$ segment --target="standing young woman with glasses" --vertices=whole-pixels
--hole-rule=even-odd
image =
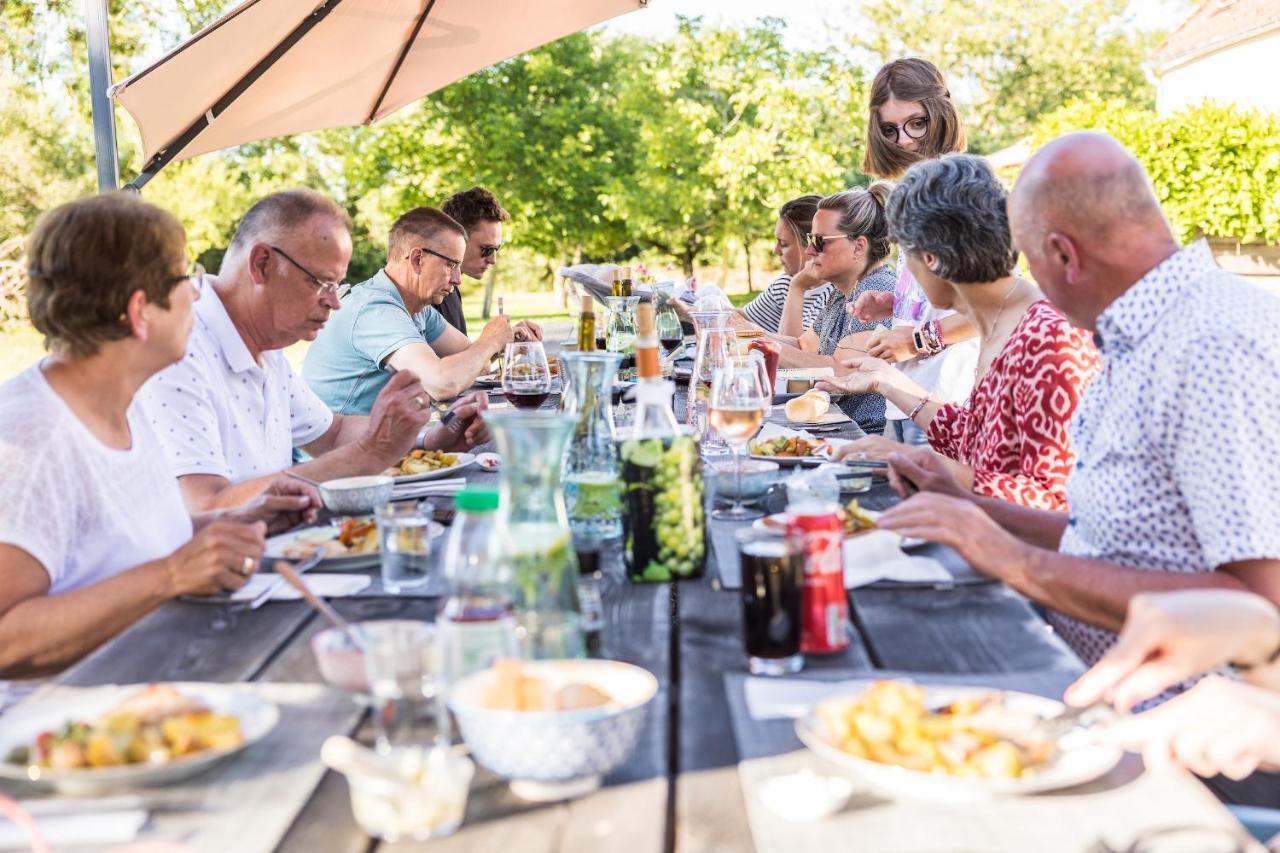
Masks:
[[[900,257],[893,294],[868,294],[853,305],[854,316],[865,321],[890,319],[893,328],[871,338],[867,347],[869,354],[894,364],[939,400],[958,403],[966,399],[972,389],[973,368],[977,357],[976,328],[968,319],[952,310],[940,310],[933,306]],[[932,63],[919,58],[905,58],[888,63],[878,71],[872,83],[863,170],[874,177],[895,180],[917,162],[964,151],[967,137],[942,75]],[[886,410],[886,437],[909,444],[927,445],[926,434],[890,402]]]

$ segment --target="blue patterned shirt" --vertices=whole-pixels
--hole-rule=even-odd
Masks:
[[[1280,299],[1217,267],[1205,241],[1199,241],[1167,258],[1126,291],[1096,321],[1104,369],[1087,390],[1069,433],[1079,461],[1066,486],[1072,514],[1059,551],[1147,571],[1210,572],[1227,563],[1251,559],[1280,559],[1280,470]],[[1050,622],[1088,665],[1096,662],[1115,640],[1116,635],[1050,611]]]

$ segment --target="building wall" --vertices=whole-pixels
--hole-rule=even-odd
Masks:
[[[1157,84],[1157,111],[1164,115],[1197,103],[1207,98],[1223,102],[1233,102],[1245,107],[1256,107],[1266,111],[1280,111],[1280,88],[1275,71],[1280,47],[1280,30],[1273,29],[1244,42],[1234,44],[1210,54],[1193,59],[1188,64],[1164,71]]]

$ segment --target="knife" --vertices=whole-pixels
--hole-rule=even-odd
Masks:
[[[255,610],[259,608],[286,584],[286,578],[282,575],[278,575],[277,579],[250,601],[249,610]],[[302,575],[320,563],[324,557],[324,548],[318,548],[311,555],[296,565],[293,570],[296,575]]]

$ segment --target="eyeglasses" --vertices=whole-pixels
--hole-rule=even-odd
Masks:
[[[826,241],[842,239],[855,239],[849,235],[842,234],[836,235],[823,235],[810,233],[806,238],[807,245],[813,247],[816,252],[820,254],[824,252],[826,247]]]
[[[497,254],[502,247],[502,243],[497,245],[481,245],[479,248],[480,257],[485,258],[491,257]]]
[[[889,141],[898,142],[902,133],[911,139],[916,140],[920,139],[928,132],[929,120],[928,116],[915,116],[899,126],[891,123],[881,123],[880,130],[883,137]]]
[[[185,281],[191,281],[198,289],[200,286],[200,280],[205,276],[206,272],[202,265],[197,262],[193,262],[186,274],[179,276],[175,276],[167,280],[170,287]]]
[[[269,247],[302,272],[314,283],[317,296],[322,298],[326,296],[336,296],[341,288],[346,286],[345,282],[337,281],[324,281],[278,247],[273,245]]]
[[[426,247],[419,247],[423,252],[444,260],[449,266],[450,272],[455,273],[460,272],[462,262],[451,258],[445,255]]]

